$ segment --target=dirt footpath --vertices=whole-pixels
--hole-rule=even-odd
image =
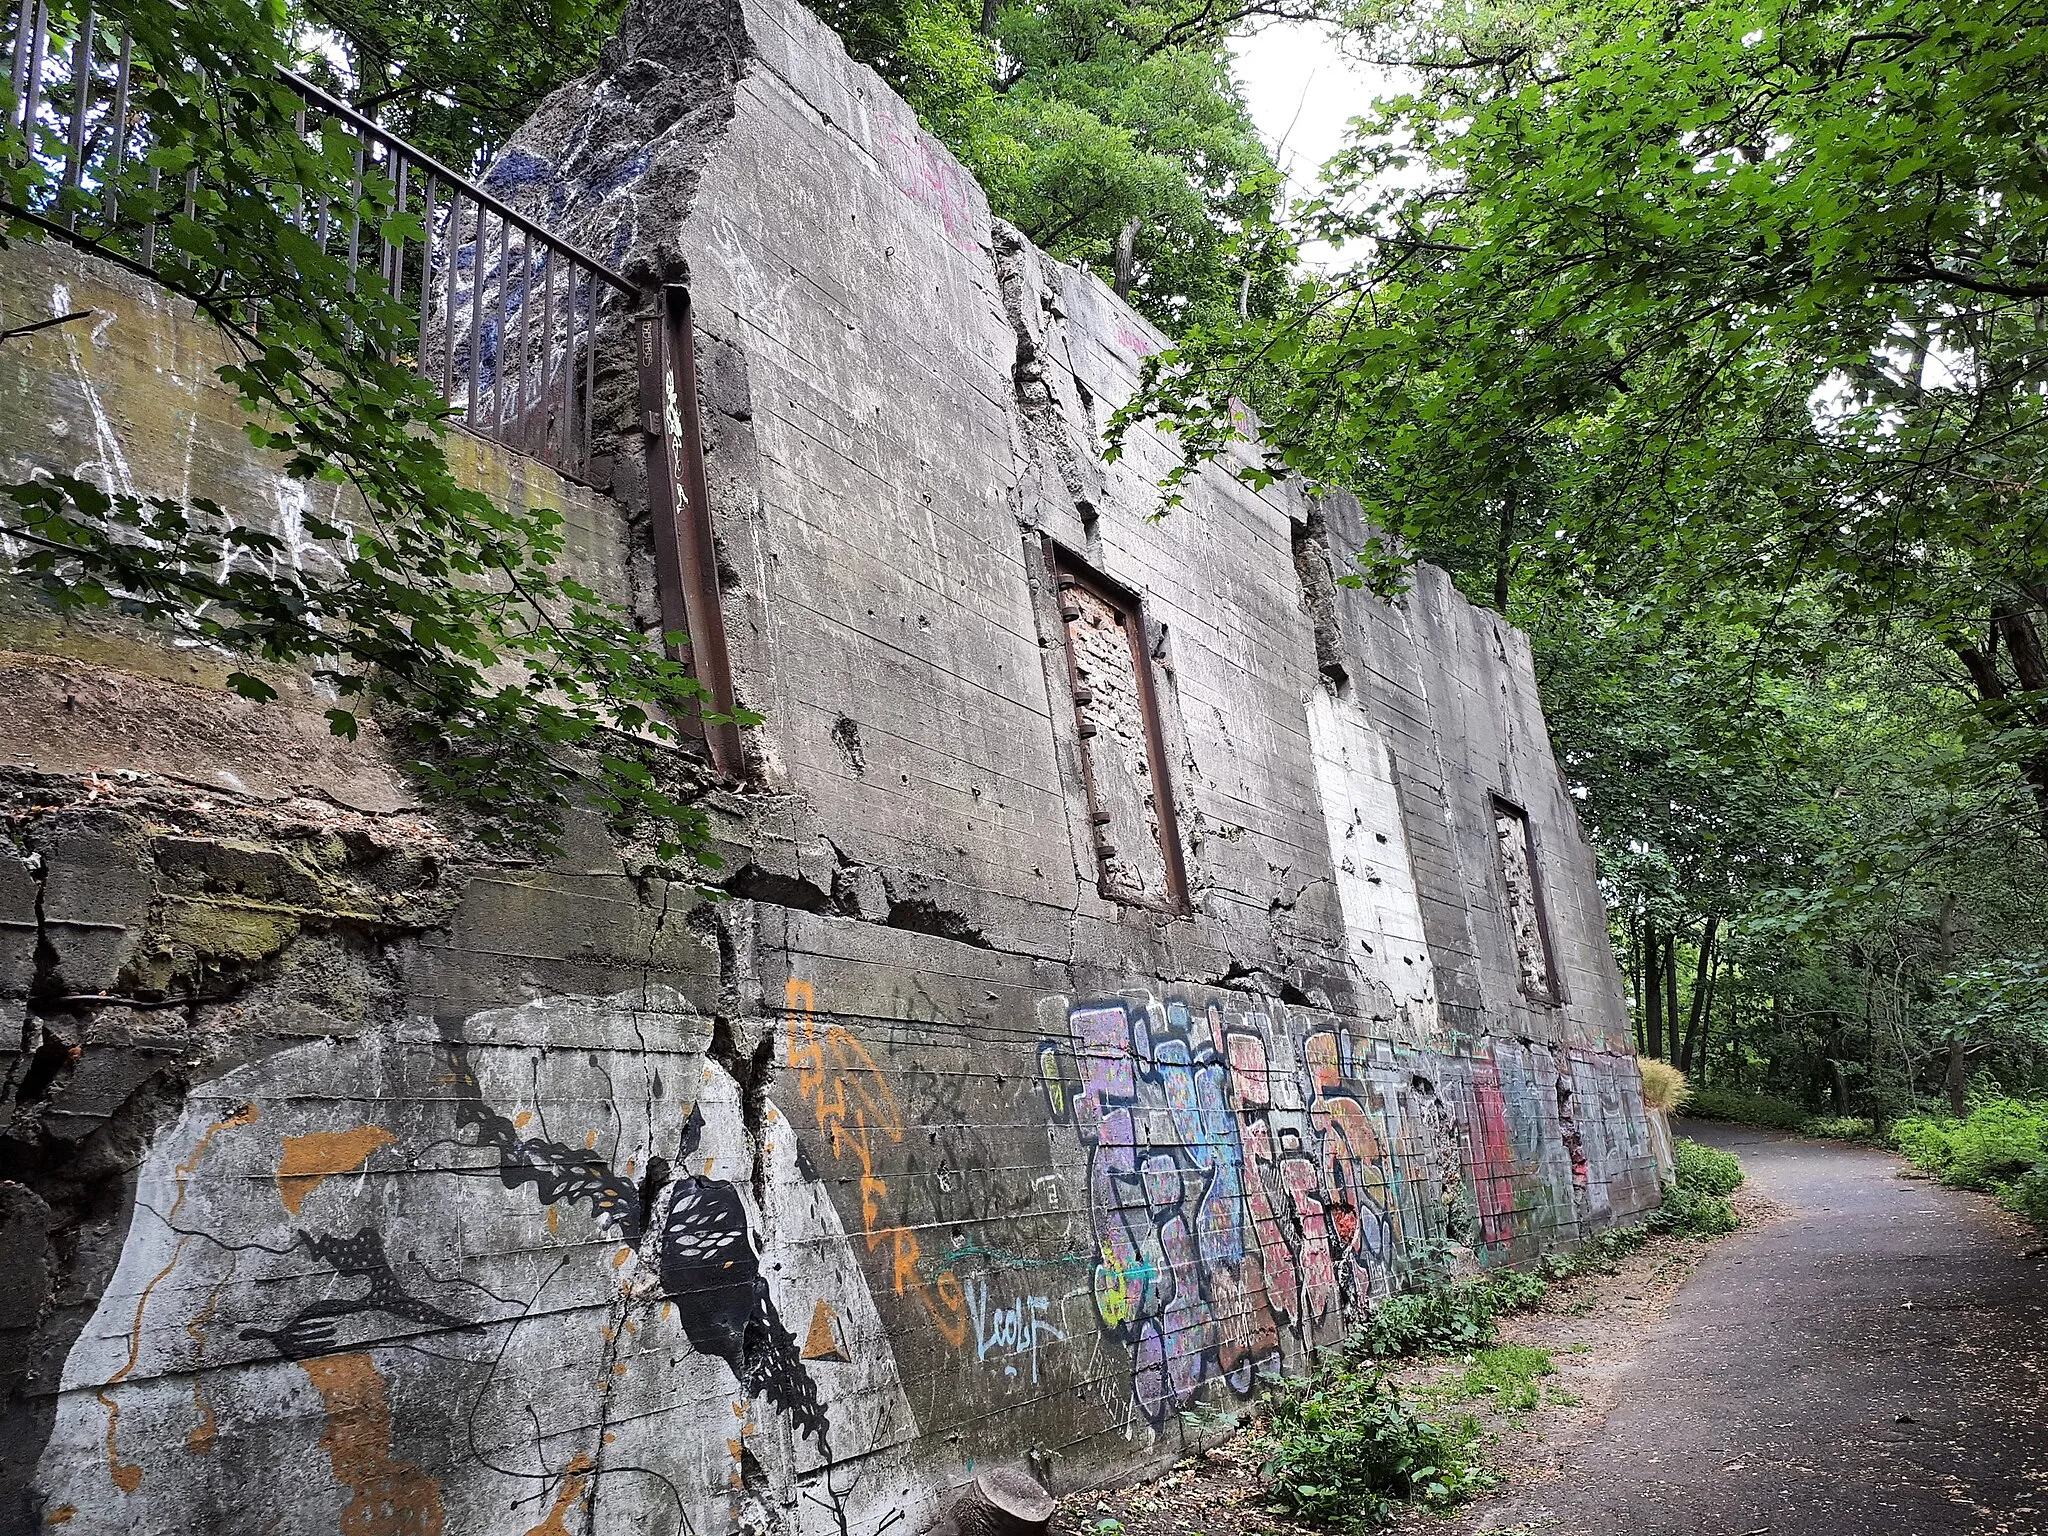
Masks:
[[[1552,1533],[1556,1536],[1980,1536],[2048,1532],[2048,1261],[2018,1257],[2026,1240],[1988,1201],[1897,1176],[1899,1160],[1879,1152],[1692,1122],[1684,1133],[1739,1153],[1751,1178],[1737,1199],[1746,1228],[1709,1245],[1657,1240],[1608,1275],[1589,1275],[1555,1290],[1541,1311],[1504,1320],[1502,1341],[1551,1349],[1558,1368],[1536,1413],[1488,1416],[1487,1457],[1508,1475],[1504,1489],[1447,1517],[1412,1512],[1398,1524],[1398,1536]],[[1303,1528],[1265,1513],[1242,1441],[1226,1444],[1149,1486],[1064,1499],[1055,1530],[1080,1536],[1113,1519],[1131,1536],[1291,1536]],[[1409,1367],[1402,1379],[1418,1387],[1456,1364]]]

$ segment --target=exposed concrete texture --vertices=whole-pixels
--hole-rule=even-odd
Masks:
[[[413,799],[378,747],[329,744],[310,689],[266,713],[224,701],[222,659],[12,606],[0,885],[0,995],[13,1119],[0,1141],[10,1391],[0,1462],[6,1517],[85,1530],[917,1532],[982,1468],[1025,1467],[1061,1491],[1171,1461],[1425,1263],[1512,1264],[1654,1205],[1664,1134],[1642,1100],[1591,858],[1549,750],[1525,640],[1430,571],[1393,607],[1334,584],[1361,532],[1354,503],[1204,473],[1172,517],[1151,520],[1170,445],[1144,432],[1108,466],[1100,430],[1163,339],[1095,280],[1035,252],[895,97],[790,0],[640,0],[596,75],[550,100],[492,171],[493,187],[626,267],[690,271],[724,605],[741,701],[762,712],[743,775],[710,796],[728,864],[714,902],[579,821],[547,867],[485,856]],[[215,499],[273,527],[296,491],[238,439],[217,337],[148,287],[56,250],[6,255],[0,297],[40,317],[61,286],[109,318],[33,338],[2,400],[15,461]],[[626,360],[599,368],[614,457],[611,500],[466,439],[481,484],[563,504],[596,585],[645,607],[648,540]]]

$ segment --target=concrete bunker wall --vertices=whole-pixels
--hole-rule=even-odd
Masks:
[[[500,160],[493,183],[621,263],[689,263],[726,607],[743,700],[762,712],[746,778],[717,792],[730,869],[714,902],[583,825],[545,868],[489,857],[417,804],[373,746],[335,759],[316,706],[257,717],[224,697],[213,659],[7,607],[0,1006],[19,1031],[0,1177],[7,1391],[0,1460],[10,1522],[86,1530],[921,1531],[978,1466],[1022,1464],[1062,1491],[1167,1463],[1432,1255],[1515,1263],[1655,1204],[1660,1129],[1644,1111],[1592,862],[1548,746],[1525,640],[1430,571],[1391,607],[1334,583],[1362,533],[1353,503],[1204,474],[1180,512],[1152,522],[1158,439],[1105,466],[1099,431],[1162,338],[1106,290],[992,221],[975,183],[814,17],[783,0],[634,5],[598,76],[561,92]],[[63,466],[281,516],[276,475],[236,438],[205,327],[141,283],[56,249],[4,257],[8,313],[88,292],[107,323],[34,339],[3,395],[13,466]],[[483,482],[564,503],[593,576],[647,606],[630,426],[621,416],[616,503],[479,448]],[[1094,776],[1143,759],[1138,832],[1173,839],[1179,898],[1118,900]],[[1131,608],[1131,647],[1074,670],[1063,569]],[[1144,670],[1157,732],[1112,761],[1099,737]]]

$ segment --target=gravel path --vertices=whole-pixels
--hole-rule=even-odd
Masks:
[[[2048,1261],[2017,1258],[2021,1242],[1984,1199],[1897,1177],[1898,1159],[1875,1151],[1690,1121],[1682,1133],[1739,1153],[1758,1192],[1788,1209],[1786,1218],[1709,1247],[1686,1284],[1627,1353],[1604,1424],[1562,1453],[1562,1476],[1471,1510],[1461,1529],[1613,1536],[1683,1533],[1717,1536],[1937,1536],[2048,1532]]]

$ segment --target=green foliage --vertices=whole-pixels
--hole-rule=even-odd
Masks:
[[[1270,1500],[1276,1511],[1319,1524],[1348,1530],[1388,1519],[1402,1500],[1446,1508],[1484,1489],[1493,1479],[1474,1456],[1477,1428],[1468,1421],[1446,1429],[1414,1413],[1382,1370],[1359,1372],[1334,1367],[1307,1382],[1279,1384],[1265,1395],[1256,1443],[1265,1458],[1262,1470]]]
[[[1892,1127],[1892,1143],[1917,1167],[1956,1187],[1999,1192],[2048,1158],[2048,1102],[2000,1097],[1977,1100],[1965,1117],[1910,1117]]]
[[[1127,225],[1135,225],[1133,301],[1168,331],[1249,314],[1270,316],[1285,302],[1292,243],[1275,221],[1281,180],[1247,113],[1230,72],[1227,34],[1250,16],[1335,14],[1333,0],[1278,0],[1220,5],[1200,0],[825,0],[819,13],[840,32],[853,56],[875,66],[982,182],[994,211],[1051,253],[1114,277],[1116,243]]]
[[[1683,1184],[1666,1186],[1662,1205],[1646,1219],[1645,1224],[1653,1231],[1683,1238],[1704,1239],[1726,1234],[1737,1229],[1741,1222],[1725,1198]]]
[[[1527,1310],[1539,1304],[1547,1292],[1548,1284],[1542,1275],[1536,1271],[1509,1269],[1490,1275],[1485,1282],[1488,1293],[1488,1308],[1497,1315]]]
[[[1788,1130],[1797,1130],[1810,1116],[1810,1111],[1802,1105],[1768,1094],[1748,1093],[1722,1087],[1708,1087],[1695,1090],[1682,1112],[1685,1116]]]
[[[2043,1162],[2024,1173],[2014,1181],[2001,1198],[2006,1206],[2039,1228],[2048,1230],[2048,1162]]]
[[[1664,1186],[1662,1203],[1643,1223],[1650,1230],[1683,1238],[1706,1239],[1735,1231],[1741,1222],[1726,1197],[1742,1184],[1744,1176],[1739,1160],[1732,1155],[1682,1138],[1674,1148],[1674,1182]]]
[[[1452,1400],[1469,1400],[1490,1397],[1496,1407],[1511,1413],[1532,1411],[1540,1405],[1543,1395],[1542,1378],[1558,1374],[1551,1351],[1530,1346],[1502,1345],[1478,1351],[1464,1370],[1443,1380],[1433,1390]]]
[[[1569,1253],[1545,1256],[1537,1270],[1546,1281],[1561,1281],[1587,1272],[1614,1273],[1622,1259],[1643,1246],[1653,1233],[1644,1225],[1602,1229]]]
[[[247,659],[230,682],[250,699],[275,699],[281,669],[303,669],[334,695],[330,726],[348,737],[373,713],[426,789],[467,810],[485,840],[551,850],[565,809],[587,804],[620,826],[652,820],[663,860],[691,853],[709,864],[707,824],[664,744],[676,735],[667,722],[701,702],[704,691],[617,607],[561,572],[562,518],[553,509],[509,510],[455,479],[443,449],[448,409],[406,363],[416,318],[378,282],[359,282],[341,239],[328,244],[298,211],[307,205],[354,213],[366,228],[421,239],[417,215],[395,211],[393,187],[373,174],[357,189],[353,144],[336,132],[310,142],[294,128],[301,102],[275,72],[290,57],[285,16],[260,0],[130,0],[108,8],[135,32],[136,99],[158,142],[116,180],[57,192],[63,155],[31,154],[18,127],[4,135],[9,238],[37,238],[44,230],[23,210],[63,206],[88,238],[102,229],[103,196],[116,191],[125,214],[159,213],[157,271],[219,325],[239,356],[220,372],[248,410],[247,434],[295,479],[347,487],[336,513],[330,496],[307,497],[304,552],[236,521],[235,509],[119,493],[61,473],[0,488],[8,573],[61,611],[111,609]],[[190,176],[191,216],[173,208]]]
[[[317,49],[302,61],[314,80],[338,91],[389,128],[454,169],[480,176],[496,150],[554,88],[595,67],[599,50],[618,22],[622,0],[295,0],[303,36],[331,35],[339,41],[346,72]]]
[[[1679,1138],[1674,1145],[1674,1177],[1677,1184],[1706,1194],[1723,1196],[1733,1193],[1743,1182],[1745,1175],[1739,1159],[1731,1153],[1705,1146],[1688,1138]]]
[[[1803,1120],[1798,1128],[1800,1134],[1809,1138],[1855,1141],[1872,1140],[1877,1134],[1876,1122],[1868,1117],[1856,1116],[1815,1116]]]
[[[1485,1281],[1435,1282],[1421,1289],[1397,1294],[1374,1302],[1367,1317],[1353,1332],[1349,1346],[1357,1352],[1381,1359],[1420,1354],[1464,1352],[1491,1344],[1496,1333],[1494,1295]]]

